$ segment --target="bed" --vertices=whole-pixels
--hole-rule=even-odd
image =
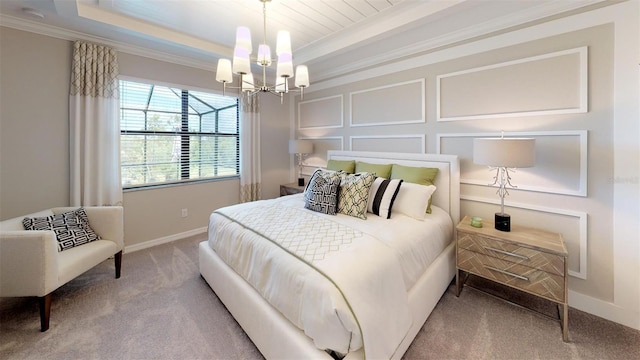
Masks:
[[[441,240],[429,242],[429,256],[415,250],[402,249],[403,244],[393,251],[394,255],[372,267],[368,257],[376,258],[386,251],[394,236],[409,239],[408,224],[418,222],[401,214],[392,216],[396,228],[392,228],[390,220],[370,216],[363,220],[341,214],[335,216],[320,214],[304,209],[304,198],[302,194],[222,208],[212,213],[209,226],[209,239],[199,244],[199,272],[261,352],[268,359],[326,359],[401,358],[455,275],[454,226],[459,220],[459,164],[457,156],[447,155],[337,151],[328,151],[327,159],[339,161],[353,160],[371,164],[395,164],[413,167],[439,168],[435,183],[437,189],[432,198],[432,214],[427,215],[425,223],[433,222]],[[297,259],[276,243],[266,241],[279,231],[291,237],[301,236],[294,231],[308,231],[303,226],[320,226],[331,223],[329,237],[336,233],[354,232],[360,237],[345,247],[359,254],[359,260],[345,261],[342,255],[327,255],[328,260],[305,263],[303,254]],[[341,279],[335,268],[343,272],[364,268],[376,278],[377,289],[365,280]],[[277,268],[289,269],[293,266],[301,267],[295,275],[272,276]],[[428,257],[423,268],[412,267],[413,259]],[[290,218],[298,224],[273,224],[278,218]],[[337,345],[345,336],[349,336],[347,345]],[[261,264],[270,268],[255,271]],[[285,253],[276,260],[275,252]],[[421,232],[426,234],[432,231],[425,228]],[[240,249],[249,249],[249,256]],[[318,285],[306,285],[317,281]],[[359,302],[372,304],[363,306]],[[340,350],[327,351],[335,347]],[[386,316],[378,316],[382,311]],[[282,280],[291,277],[292,281]]]

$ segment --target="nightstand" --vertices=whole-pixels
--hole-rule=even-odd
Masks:
[[[285,184],[280,184],[280,196],[281,196],[296,194],[304,192],[305,186],[298,186],[297,182],[293,183]]]
[[[510,232],[495,230],[493,222],[484,220],[482,229],[470,226],[470,217],[466,216],[457,226],[456,261],[456,295],[459,296],[465,281],[464,272],[478,276],[525,292],[556,303],[562,330],[563,341],[568,342],[568,288],[567,284],[568,264],[568,254],[561,234],[525,227],[513,226]]]

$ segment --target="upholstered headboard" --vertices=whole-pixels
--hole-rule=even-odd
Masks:
[[[449,213],[455,225],[460,221],[460,170],[458,157],[454,155],[426,154],[400,153],[369,152],[347,151],[329,150],[327,154],[327,160],[352,160],[376,164],[397,164],[406,166],[438,168],[439,172],[435,180],[435,185],[437,189],[433,196],[433,203]]]

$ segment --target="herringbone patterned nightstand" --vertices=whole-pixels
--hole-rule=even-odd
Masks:
[[[463,272],[470,273],[557,303],[562,327],[563,340],[568,342],[568,304],[567,293],[568,254],[561,235],[536,229],[513,226],[510,232],[497,231],[492,222],[484,221],[482,229],[470,226],[470,217],[466,216],[457,226],[456,263],[456,294],[459,295],[464,283]]]

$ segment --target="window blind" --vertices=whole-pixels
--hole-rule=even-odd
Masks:
[[[128,81],[120,81],[121,113],[120,119],[121,137],[121,168],[123,188],[131,188],[200,180],[239,175],[239,104],[237,98],[210,93]]]

